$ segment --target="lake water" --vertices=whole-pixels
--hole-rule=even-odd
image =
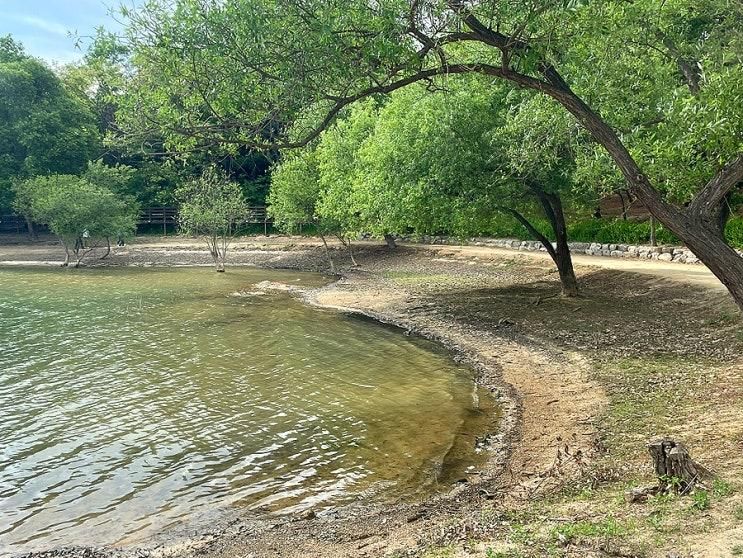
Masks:
[[[485,458],[474,451],[474,439],[492,424],[493,401],[474,387],[471,374],[433,344],[366,320],[308,307],[282,293],[233,296],[237,292],[251,292],[258,281],[269,280],[312,286],[328,281],[319,275],[239,269],[220,275],[206,268],[61,270],[60,269],[0,269],[0,555],[74,544],[130,544],[218,509],[240,509],[282,513],[335,506],[357,499],[417,498],[446,487]]]

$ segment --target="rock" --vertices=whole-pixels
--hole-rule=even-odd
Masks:
[[[660,488],[657,484],[652,486],[632,488],[624,493],[624,498],[627,503],[634,503],[647,501],[649,497],[657,494],[660,492]]]
[[[672,253],[664,252],[666,253],[659,254],[657,258],[658,260],[667,261],[672,261],[673,257]]]

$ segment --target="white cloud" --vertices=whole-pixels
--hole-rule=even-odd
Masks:
[[[65,37],[68,35],[68,28],[57,22],[38,17],[22,15],[10,16],[19,22],[35,27],[46,32]]]

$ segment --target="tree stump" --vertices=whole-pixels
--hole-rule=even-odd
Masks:
[[[701,480],[711,475],[710,471],[699,464],[692,459],[686,447],[680,443],[668,438],[664,438],[648,443],[648,450],[653,460],[654,468],[660,482],[660,489],[665,492],[673,491],[681,494],[685,494],[692,490]]]

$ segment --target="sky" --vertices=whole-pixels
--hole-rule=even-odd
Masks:
[[[110,14],[111,8],[119,5],[121,0],[0,0],[0,37],[9,34],[22,43],[29,54],[42,58],[52,64],[64,64],[80,59],[84,53],[75,47],[75,38],[68,35],[68,33],[85,38],[93,35],[97,27],[102,26],[114,31],[121,28]],[[126,4],[131,5],[133,0],[127,0]]]

